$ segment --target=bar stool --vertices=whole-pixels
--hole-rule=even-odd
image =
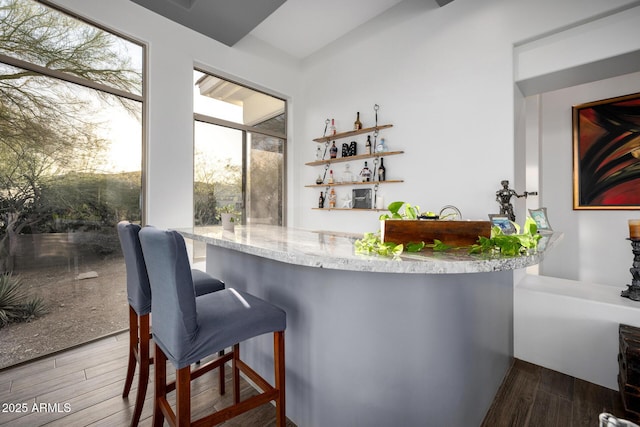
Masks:
[[[150,354],[150,341],[151,337],[149,315],[151,311],[151,291],[145,263],[138,235],[141,227],[126,221],[122,221],[116,225],[126,266],[127,284],[127,293],[129,305],[129,353],[127,373],[122,398],[128,397],[132,384],[136,366],[140,365],[138,388],[134,410],[130,425],[134,427],[138,425],[144,403],[149,377],[150,366],[154,361]],[[192,269],[191,273],[196,295],[202,295],[221,290],[225,288],[225,283],[199,270]],[[224,392],[224,367],[221,367],[219,383],[222,394]]]
[[[191,426],[191,380],[231,360],[233,372],[234,404],[195,421],[197,425],[215,425],[271,401],[275,401],[277,426],[285,426],[285,384],[284,331],[286,327],[286,313],[281,309],[250,294],[231,288],[195,298],[184,239],[176,231],[165,231],[145,226],[139,233],[153,295],[155,362],[153,426],[161,427],[166,417],[172,426]],[[273,333],[275,386],[272,385],[240,359],[240,342],[266,333]],[[176,408],[175,413],[167,401],[166,366],[167,358],[176,369]],[[240,402],[239,374],[240,370],[263,391],[259,394]],[[231,346],[233,350],[203,365],[192,372],[190,365]]]

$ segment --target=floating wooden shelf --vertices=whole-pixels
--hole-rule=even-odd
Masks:
[[[344,157],[340,157],[314,161],[306,163],[304,165],[311,166],[315,166],[336,163],[361,160],[373,158],[385,157],[388,156],[402,154],[405,152],[403,151],[391,151],[387,152],[383,152],[370,154],[364,154],[352,156]]]
[[[322,183],[324,184],[315,184],[305,185],[305,187],[321,187],[319,188],[338,186],[345,186],[366,185],[370,185],[390,183],[400,183],[405,182],[402,180],[387,180],[383,181],[374,181],[362,182],[358,181],[354,182],[346,182],[329,184]]]
[[[377,168],[377,159],[388,156],[403,154],[405,151],[384,151],[382,152],[350,156],[325,159],[304,163],[308,166],[325,166],[325,174],[330,165],[336,163],[359,161],[370,159],[375,159],[373,167]],[[337,134],[314,139],[313,141],[319,143],[327,143],[340,139],[349,138],[358,135],[372,133],[384,129],[390,128],[394,125],[388,124],[351,131],[338,133]],[[369,181],[335,182],[331,184],[326,183],[305,185],[305,187],[312,188],[323,188],[339,186],[373,186],[377,189],[378,184],[397,183],[405,182],[402,180],[386,180],[384,181]],[[311,209],[329,211],[333,210],[340,211],[371,211],[373,212],[386,211],[386,209],[363,208],[352,208],[336,207],[330,208],[327,207],[323,208],[313,208]],[[329,154],[326,148],[324,156]]]
[[[313,139],[314,143],[315,142],[321,143],[349,137],[358,135],[363,134],[374,132],[378,130],[389,128],[394,125],[389,124],[387,125],[380,125],[375,127],[365,128],[355,131],[351,131],[338,133],[334,135]]]

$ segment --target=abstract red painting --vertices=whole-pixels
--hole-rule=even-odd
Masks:
[[[587,103],[573,107],[573,177],[574,209],[640,209],[640,93]]]

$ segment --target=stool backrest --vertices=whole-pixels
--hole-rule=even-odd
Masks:
[[[150,227],[144,227],[139,234],[140,241],[146,264],[153,297],[152,303],[154,340],[165,352],[169,358],[179,360],[190,349],[190,345],[198,332],[195,294],[189,261],[183,237],[175,231],[168,231]]]
[[[139,225],[131,223],[127,221],[122,221],[117,224],[117,230],[126,266],[127,295],[129,304],[133,307],[137,314],[141,316],[150,313],[151,309],[151,291],[145,263],[138,235],[141,228]]]

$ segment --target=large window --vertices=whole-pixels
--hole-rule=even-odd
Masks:
[[[40,300],[37,318],[26,312],[16,318],[6,315],[22,303],[0,297],[0,367],[83,342],[127,327],[127,304],[123,261],[115,228],[119,220],[141,221],[142,176],[143,46],[69,15],[44,3],[30,0],[0,0],[0,267],[2,288],[15,285],[26,301]]]
[[[201,226],[219,224],[219,211],[234,211],[242,224],[251,223],[282,225],[284,221],[284,184],[286,133],[286,104],[283,100],[209,74],[194,70],[194,225]]]

